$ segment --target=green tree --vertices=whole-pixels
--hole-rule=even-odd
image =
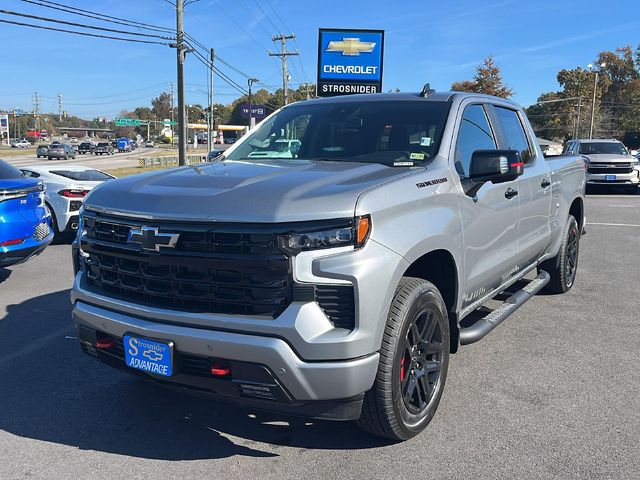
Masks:
[[[164,92],[157,97],[156,97],[151,100],[152,110],[157,119],[161,121],[165,119],[170,119],[171,117],[172,106],[171,101],[171,94]]]
[[[473,80],[466,80],[452,83],[451,89],[455,91],[461,91],[486,94],[504,98],[510,98],[513,94],[513,90],[503,83],[500,67],[495,63],[495,59],[490,55],[480,65],[476,66],[476,73]]]

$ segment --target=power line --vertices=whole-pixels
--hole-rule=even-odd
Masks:
[[[284,31],[291,31],[287,25],[279,14],[277,10],[269,1],[264,1],[274,13],[276,17],[280,22],[284,28]],[[297,59],[301,69],[302,73],[302,80],[304,83],[308,83],[308,77],[305,70],[304,65],[300,56],[298,56]],[[257,0],[254,0],[258,6],[265,14],[270,22],[277,31],[278,27],[273,23]],[[297,43],[297,39],[293,38],[293,43],[296,50],[299,51],[300,49]]]
[[[135,36],[139,36],[151,38],[157,38],[165,40],[173,40],[173,38],[152,34],[148,34],[108,28],[89,25],[85,25],[73,22],[27,14],[13,11],[4,10],[0,9],[0,13],[3,14],[17,16],[32,19],[66,25],[84,28],[123,34]]]
[[[133,27],[172,33],[174,31],[170,28],[135,21],[91,11],[47,0],[20,0],[24,2],[72,14],[95,19],[105,22],[120,24]]]
[[[218,55],[214,53],[214,58],[223,64],[237,73],[248,79],[254,77],[242,71],[227,61],[223,59]],[[201,48],[204,52],[209,52],[209,49],[206,47],[194,37],[186,32],[184,36],[188,38],[187,43],[189,43],[191,47],[197,47]],[[267,85],[262,82],[256,82],[264,88],[268,90],[273,90],[273,87]]]
[[[97,38],[109,39],[130,42],[134,43],[153,44],[163,45],[167,46],[170,44],[163,42],[148,40],[141,40],[110,36],[91,33],[81,32],[70,30],[44,26],[31,24],[26,23],[0,19],[0,23],[11,24],[11,25],[24,26],[39,29],[54,31],[73,34]]]

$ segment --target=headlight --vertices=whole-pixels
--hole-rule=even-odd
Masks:
[[[304,232],[298,232],[279,236],[279,246],[286,252],[294,255],[303,251],[333,248],[353,245],[355,249],[362,247],[368,238],[371,228],[371,223],[370,216],[366,216],[356,217],[351,225],[323,230]]]
[[[632,166],[636,166],[640,165],[640,159],[636,158],[634,158],[633,160],[632,158],[631,164]]]

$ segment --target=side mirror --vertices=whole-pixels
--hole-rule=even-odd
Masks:
[[[470,166],[469,178],[478,183],[491,182],[495,184],[512,181],[522,174],[524,169],[524,164],[521,159],[519,151],[513,150],[475,150],[472,155]]]

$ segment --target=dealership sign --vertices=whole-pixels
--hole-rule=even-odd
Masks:
[[[321,97],[362,93],[379,93],[382,89],[384,30],[363,30],[319,29],[318,54],[317,95]]]

